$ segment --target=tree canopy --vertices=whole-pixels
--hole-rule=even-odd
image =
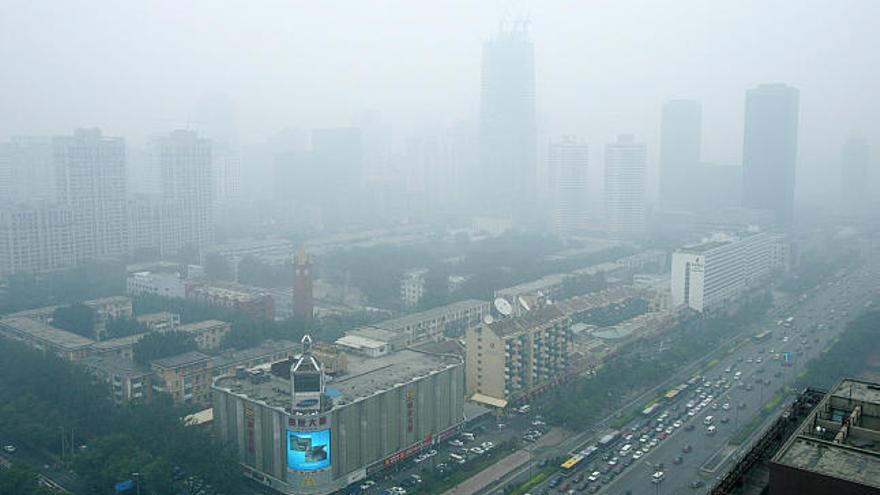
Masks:
[[[154,360],[196,350],[198,347],[196,342],[190,334],[183,332],[174,331],[170,332],[154,332],[146,335],[134,345],[133,352],[135,361],[141,364],[146,364]]]
[[[52,325],[88,338],[95,338],[95,334],[94,329],[96,321],[96,313],[94,309],[81,303],[75,303],[70,305],[57,308],[53,313],[52,318]]]
[[[240,471],[234,455],[222,445],[216,443],[206,430],[184,426],[182,418],[186,412],[162,394],[148,404],[132,404],[116,407],[109,396],[109,388],[102,384],[96,384],[91,376],[75,364],[62,360],[51,354],[33,350],[19,343],[0,338],[0,431],[13,442],[59,453],[59,433],[73,431],[76,445],[85,444],[86,449],[77,449],[73,464],[74,468],[92,487],[90,493],[111,495],[115,483],[131,478],[131,472],[141,473],[141,493],[145,495],[161,495],[179,492],[181,487],[174,485],[171,475],[175,470],[201,478],[224,493],[241,493]],[[16,471],[14,477],[0,471],[0,493],[45,495],[41,492],[15,491],[7,487],[27,486],[28,476]]]

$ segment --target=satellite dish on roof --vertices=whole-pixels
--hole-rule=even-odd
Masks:
[[[526,300],[521,296],[518,297],[518,302],[521,307],[526,311],[530,311],[530,307]]]
[[[483,322],[488,325],[492,324],[494,322],[494,318],[490,314],[486,314],[483,318]]]
[[[511,304],[507,300],[502,297],[494,299],[494,306],[498,313],[504,316],[511,316],[513,308]]]

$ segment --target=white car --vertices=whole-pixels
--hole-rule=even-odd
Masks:
[[[673,425],[674,428],[679,428],[681,427],[683,423],[679,420],[678,420],[674,422]]]
[[[406,495],[407,491],[403,488],[398,486],[394,486],[389,489],[389,491],[394,495]]]
[[[724,410],[728,410],[730,409],[730,405],[729,403],[725,403],[722,405],[722,409]]]
[[[10,444],[3,446],[4,451],[10,454],[14,454],[18,450],[17,449],[14,445]]]
[[[368,490],[374,486],[376,485],[375,481],[371,480],[366,480],[359,486],[360,490],[364,491]]]
[[[487,451],[493,448],[494,447],[494,443],[490,441],[486,441],[481,444],[481,448],[485,451]]]
[[[424,454],[421,454],[417,456],[414,461],[417,465],[418,464],[428,459],[430,457]]]
[[[638,450],[634,452],[632,458],[635,460],[637,460],[641,458],[644,454],[641,450]]]
[[[482,448],[478,447],[474,447],[470,449],[470,452],[476,455],[481,455],[485,453],[485,452]]]
[[[451,440],[448,444],[454,447],[462,447],[464,444],[461,440],[455,439]]]
[[[425,454],[429,457],[432,457],[437,455],[438,453],[438,451],[431,449]]]
[[[595,482],[596,481],[601,477],[601,473],[598,471],[593,471],[587,479],[591,482]]]

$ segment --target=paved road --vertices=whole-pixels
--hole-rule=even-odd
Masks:
[[[727,441],[745,424],[787,383],[791,382],[809,360],[817,356],[843,328],[852,315],[857,313],[867,301],[878,298],[876,281],[880,271],[880,265],[876,258],[860,270],[848,274],[839,285],[824,285],[791,313],[795,318],[793,329],[787,331],[776,329],[776,339],[767,343],[749,344],[720,362],[707,376],[712,378],[725,375],[726,367],[735,365],[743,374],[742,382],[754,385],[751,391],[736,387],[731,388],[727,394],[714,400],[715,404],[729,402],[733,408],[729,411],[707,409],[690,421],[696,425],[693,431],[677,430],[672,436],[600,491],[612,494],[639,493],[678,494],[705,493],[719,475],[725,472],[741,453],[736,446],[730,446]],[[727,414],[731,420],[727,425],[716,422],[718,433],[713,436],[706,436],[706,428],[701,425],[702,420],[708,413],[717,417]],[[782,367],[780,361],[768,360],[768,353],[759,354],[759,350],[773,348],[776,352],[789,351],[796,357],[792,367]],[[664,480],[658,486],[649,481],[658,463],[664,464]],[[708,486],[693,490],[689,484],[697,480],[703,480]],[[808,330],[818,323],[824,323],[827,329],[813,333]],[[761,386],[754,383],[757,377],[771,380],[770,386]],[[690,454],[682,454],[682,448],[689,443],[694,448]],[[837,317],[831,313],[832,308],[837,315],[844,311],[851,313],[850,317]],[[680,465],[674,465],[672,460],[681,455],[685,461]],[[741,411],[733,405],[742,402],[748,405]],[[794,354],[798,346],[804,350],[802,355]],[[806,339],[809,349],[801,344]],[[758,372],[759,367],[766,369],[762,374]],[[788,342],[781,341],[787,333]],[[753,362],[760,357],[764,363]],[[845,304],[850,310],[841,309]]]
[[[846,275],[838,285],[833,281],[783,309],[775,308],[777,319],[793,315],[795,320],[792,330],[769,323],[762,328],[774,328],[774,340],[758,343],[750,342],[725,357],[704,375],[714,381],[723,376],[736,385],[720,394],[694,417],[685,416],[694,426],[692,431],[680,428],[599,491],[611,494],[671,493],[676,494],[705,492],[742,452],[727,442],[743,426],[748,423],[773,396],[796,377],[806,362],[817,355],[854,315],[861,311],[866,301],[880,299],[880,288],[876,281],[880,272],[880,249],[864,253],[868,264]],[[770,349],[776,352],[791,351],[795,359],[792,367],[782,367],[781,362],[770,358]],[[688,393],[668,409],[672,415],[684,412],[683,404],[693,395],[692,388]],[[716,434],[708,437],[703,421],[710,414],[715,416]],[[659,485],[651,483],[650,477],[663,463],[664,479]],[[559,491],[549,489],[548,482],[530,492],[539,494]],[[605,463],[597,458],[583,470],[589,472]],[[704,480],[706,487],[693,489],[689,485],[696,480]],[[818,323],[825,323],[825,329],[811,334],[809,330]],[[756,379],[770,380],[770,385],[758,385]],[[683,459],[683,464],[675,465],[672,461],[680,455]],[[689,444],[693,450],[685,455],[681,449]],[[740,380],[731,380],[736,371],[742,372]],[[722,425],[719,418],[727,415],[730,421]],[[593,431],[583,433],[595,443]],[[720,406],[729,403],[731,407],[727,412]],[[745,409],[735,407],[741,402],[746,404]],[[802,347],[802,355],[795,353],[798,347]],[[729,366],[735,368],[729,373],[724,372]],[[785,400],[776,406],[777,410],[785,404]],[[744,389],[745,384],[751,384],[751,390]],[[644,421],[636,420],[628,428]],[[801,344],[806,338],[808,345]]]

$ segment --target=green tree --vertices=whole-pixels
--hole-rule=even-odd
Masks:
[[[52,321],[53,326],[69,331],[88,338],[94,338],[94,328],[96,321],[96,313],[94,309],[81,303],[75,303],[68,306],[63,306],[58,308],[53,312]]]
[[[114,318],[107,321],[106,330],[109,338],[116,338],[150,332],[150,330],[148,326],[134,318]]]
[[[0,494],[9,495],[58,495],[55,491],[40,485],[37,474],[27,467],[19,464],[13,464],[8,470],[0,470]]]
[[[141,364],[147,364],[151,361],[196,350],[198,346],[192,336],[184,332],[173,331],[164,333],[158,332],[150,333],[146,335],[134,346],[133,351],[135,361]]]

